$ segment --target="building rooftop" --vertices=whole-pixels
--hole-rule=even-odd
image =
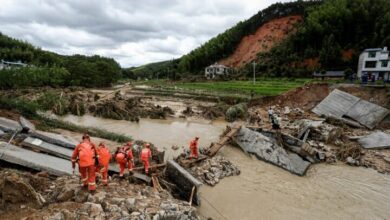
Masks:
[[[319,72],[314,72],[313,75],[315,77],[344,77],[345,75],[344,71],[326,71],[325,73]]]

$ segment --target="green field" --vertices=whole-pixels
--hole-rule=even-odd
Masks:
[[[279,79],[261,79],[257,80],[255,85],[252,81],[235,81],[205,82],[167,82],[162,80],[156,81],[149,81],[139,82],[136,84],[152,85],[150,86],[159,87],[168,90],[174,90],[181,89],[194,92],[203,93],[223,95],[240,96],[249,96],[253,90],[254,95],[259,96],[271,96],[278,95],[289,90],[299,87],[307,83],[312,82],[312,79],[291,79],[281,78]]]

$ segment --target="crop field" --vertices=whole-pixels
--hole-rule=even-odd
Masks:
[[[252,81],[231,81],[209,82],[179,82],[175,83],[162,81],[151,81],[143,83],[153,86],[157,86],[161,87],[165,89],[170,89],[177,88],[190,91],[203,92],[224,95],[248,95],[248,96],[252,93],[257,96],[274,96],[303,85],[312,81],[312,79],[292,79],[280,78],[278,79],[259,79],[254,85]]]

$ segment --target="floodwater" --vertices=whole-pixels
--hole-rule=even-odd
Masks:
[[[245,220],[268,219],[359,219],[365,220],[370,219],[390,219],[390,176],[381,174],[371,169],[347,166],[342,164],[333,165],[325,164],[312,165],[305,177],[299,177],[277,167],[245,155],[241,150],[233,147],[226,147],[221,150],[222,154],[240,167],[242,173],[238,176],[225,178],[216,187],[203,186],[201,190],[202,206],[198,209],[203,218],[224,219],[236,219]]]
[[[199,143],[200,147],[208,147],[213,142],[218,140],[219,136],[226,127],[227,123],[223,121],[215,121],[211,122],[206,120],[191,120],[176,118],[172,118],[164,120],[148,119],[140,119],[139,123],[120,120],[104,119],[87,115],[80,117],[72,115],[66,115],[68,116],[58,117],[59,119],[79,125],[104,129],[108,131],[132,136],[134,139],[147,141],[155,144],[158,148],[166,151],[166,159],[169,159],[181,153],[181,149],[175,151],[171,149],[173,145],[188,148],[189,143],[194,137],[199,136],[200,138]]]
[[[198,210],[203,219],[211,218],[215,220],[219,219],[240,220],[275,219],[350,219],[390,219],[390,176],[377,173],[373,170],[360,167],[353,167],[340,164],[333,165],[325,164],[312,165],[305,177],[299,177],[279,168],[244,154],[240,149],[230,146],[226,146],[219,152],[241,168],[241,175],[224,178],[216,187],[202,186],[201,191],[202,204]],[[176,118],[165,120],[155,120],[143,119],[138,123],[98,118],[87,116],[80,117],[72,116],[60,117],[66,121],[85,126],[91,126],[129,135],[135,138],[149,141],[160,147],[165,148],[171,156],[177,154],[180,150],[174,152],[171,148],[172,144],[187,147],[189,140],[195,136],[200,136],[200,146],[207,146],[212,142],[218,140],[219,136],[226,126],[225,122],[190,121]]]

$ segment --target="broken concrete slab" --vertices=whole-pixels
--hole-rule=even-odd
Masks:
[[[20,145],[28,147],[34,150],[36,150],[61,158],[65,159],[70,161],[73,151],[72,149],[62,147],[57,145],[51,144],[40,139],[38,138],[28,137],[20,143],[22,144]],[[113,173],[119,173],[119,167],[116,163],[109,165],[109,171]]]
[[[389,110],[380,106],[377,105],[364,100],[359,100],[355,105],[350,108],[350,110],[344,115],[346,116],[353,119],[357,121],[361,124],[370,129],[372,129],[378,124],[389,114]]]
[[[199,189],[202,184],[202,182],[201,182],[193,176],[186,170],[173,160],[169,160],[167,163],[166,174],[167,177],[174,183],[178,186],[177,189],[180,195],[184,198],[188,200],[191,198],[191,195],[194,187],[193,200],[194,204],[199,205],[200,205],[200,200]]]
[[[27,132],[32,131],[30,132],[35,131],[35,125],[28,120],[22,116],[21,116],[19,120],[20,124],[22,127],[23,131]]]
[[[335,89],[321,102],[315,107],[312,111],[318,115],[332,116],[338,118],[342,118],[343,115],[353,106],[361,99],[348,93]]]
[[[51,144],[58,145],[67,148],[72,149],[76,148],[75,147],[78,143],[77,141],[71,138],[63,136],[63,135],[48,132],[40,131],[36,130],[31,133],[31,136],[42,140]]]
[[[67,175],[72,175],[72,170],[70,161],[57,157],[39,153],[28,150],[9,144],[5,142],[0,142],[0,160],[6,161],[6,162],[23,166],[27,168],[33,169],[39,171],[45,171],[52,175],[58,176]]]
[[[73,150],[56,145],[51,144],[44,141],[40,139],[31,137],[27,137],[22,143],[21,141],[21,145],[24,146],[31,148],[34,150],[38,150],[55,156],[69,160],[70,160],[73,152]]]
[[[302,159],[299,155],[287,151],[282,147],[277,144],[277,140],[270,135],[266,135],[243,127],[234,138],[234,140],[244,151],[255,155],[259,159],[273,164],[291,172],[291,173],[303,176],[311,163]]]
[[[372,129],[386,117],[390,112],[389,110],[380,106],[367,101],[361,99],[357,97],[342,91],[335,89],[320,103],[315,107],[312,111],[318,115],[323,115],[327,117],[333,117],[337,119],[345,119],[347,124],[354,126],[353,121],[346,119],[352,119],[362,125],[370,129]]]
[[[1,130],[7,133],[13,133],[18,132],[22,130],[22,128],[19,123],[19,122],[9,119],[1,117],[0,118],[0,130]]]
[[[381,149],[390,148],[390,134],[385,133],[381,131],[376,131],[366,136],[359,138],[358,141],[365,149]]]

